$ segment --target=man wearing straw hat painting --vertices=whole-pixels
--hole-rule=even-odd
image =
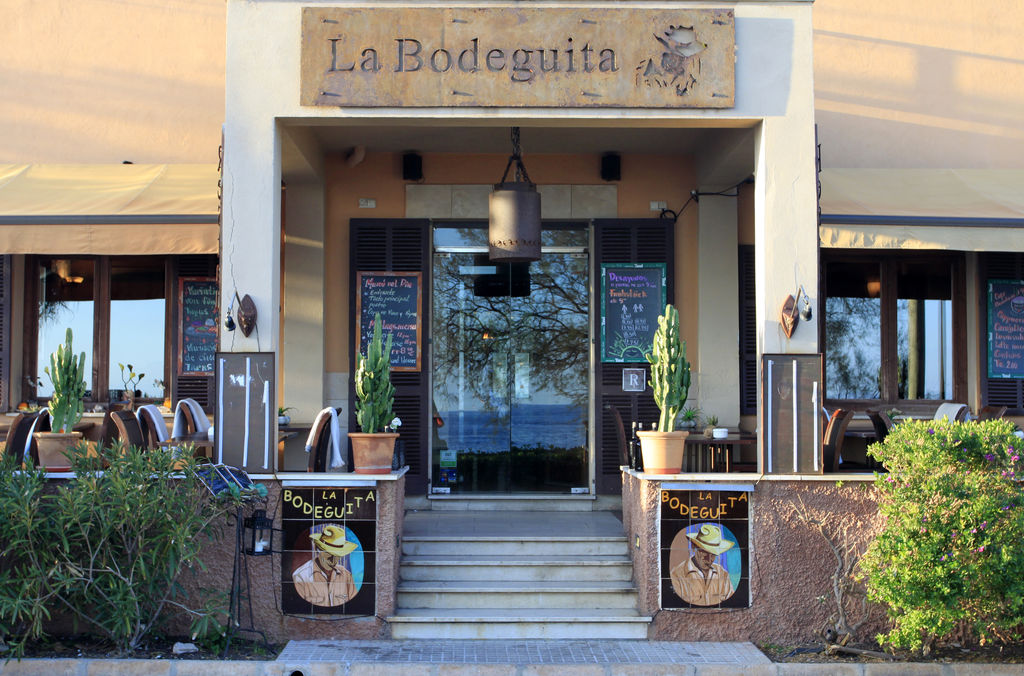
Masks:
[[[700,606],[712,606],[717,605],[731,597],[735,590],[732,585],[729,574],[715,559],[734,545],[733,541],[722,538],[721,527],[711,524],[702,524],[698,531],[685,534],[692,544],[692,556],[687,558],[672,569],[670,574],[672,586],[675,592],[687,603]]]
[[[296,592],[305,600],[316,606],[329,607],[340,605],[353,598],[357,592],[351,572],[344,566],[343,559],[357,548],[357,544],[346,540],[344,527],[332,524],[324,527],[320,533],[314,533],[310,537],[316,550],[315,555],[307,562],[292,572]]]

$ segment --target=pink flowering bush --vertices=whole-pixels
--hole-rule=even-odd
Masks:
[[[871,544],[862,563],[870,599],[886,604],[893,624],[889,633],[878,636],[879,642],[926,652],[961,626],[969,628],[980,642],[1019,640],[1024,619],[1024,469],[1024,440],[1013,435],[1013,425],[1007,421],[952,423],[945,421],[912,421],[895,426],[882,444],[874,444],[869,450],[889,471],[878,476],[879,508],[884,520],[883,530]]]

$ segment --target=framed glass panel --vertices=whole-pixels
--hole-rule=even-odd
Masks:
[[[93,329],[95,322],[95,265],[92,259],[56,258],[39,258],[37,267],[38,293],[38,330],[37,373],[41,382],[36,391],[38,397],[48,397],[53,395],[52,383],[43,370],[49,366],[50,355],[65,342],[67,328],[71,328],[73,335],[73,347],[76,353],[86,352],[85,373],[91,375],[93,360]],[[87,399],[91,396],[94,385],[87,376]]]
[[[876,399],[881,396],[882,346],[881,310],[882,306],[880,264],[873,262],[829,262],[826,268],[826,288],[828,294],[825,311],[825,380],[828,399]]]
[[[164,259],[152,257],[123,257],[111,259],[110,354],[108,374],[111,401],[119,400],[127,384],[125,380],[129,372],[128,365],[132,366],[135,373],[145,375],[135,386],[137,397],[163,399],[165,376],[165,316],[166,310],[164,268]],[[122,363],[125,367],[124,372],[119,368]]]
[[[900,262],[897,274],[897,317],[898,399],[948,400],[953,398],[952,282],[950,266],[931,263]]]
[[[564,248],[545,250],[540,261],[528,263],[498,263],[489,261],[485,248],[445,250],[441,243],[454,248],[486,239],[486,227],[436,228],[433,274],[432,380],[433,384],[432,483],[435,492],[466,493],[509,492],[563,492],[588,486],[589,336],[589,254],[575,243],[587,241],[587,228],[553,230],[558,236],[542,238]]]

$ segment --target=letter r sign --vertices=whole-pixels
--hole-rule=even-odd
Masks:
[[[646,369],[642,368],[625,368],[622,372],[622,390],[625,392],[644,392],[646,388]]]

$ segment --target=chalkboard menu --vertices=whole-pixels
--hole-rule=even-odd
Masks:
[[[1024,280],[988,280],[988,378],[1024,378]]]
[[[646,362],[644,355],[651,351],[658,318],[664,311],[666,303],[666,268],[665,263],[601,264],[601,361],[606,362]]]
[[[218,339],[218,290],[216,278],[208,277],[181,277],[179,283],[178,308],[178,375],[214,375],[214,362]]]
[[[421,367],[421,272],[357,272],[357,315],[359,319],[359,353],[364,354],[373,334],[373,321],[376,313],[381,313],[385,338],[389,332],[393,337],[391,361],[393,371],[419,371]]]

